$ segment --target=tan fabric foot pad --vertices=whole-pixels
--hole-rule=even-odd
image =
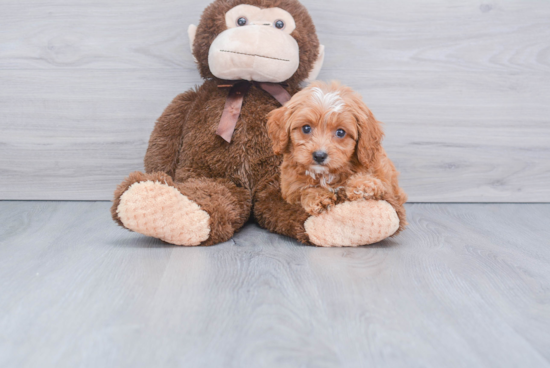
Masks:
[[[397,214],[391,205],[385,201],[367,200],[341,203],[330,210],[318,216],[309,217],[306,221],[304,225],[311,242],[319,246],[332,247],[355,246],[372,244],[380,241],[394,234],[399,227],[399,220]]]
[[[209,237],[210,231],[209,222],[210,216],[195,203],[182,194],[174,187],[159,182],[145,181],[133,184],[121,197],[120,204],[117,209],[119,217],[125,227],[136,232],[161,239],[172,244],[188,246],[198,245]]]

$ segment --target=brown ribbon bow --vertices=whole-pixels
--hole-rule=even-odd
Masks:
[[[241,111],[243,101],[244,97],[253,83],[246,81],[241,81],[234,84],[218,85],[219,88],[231,87],[224,108],[216,133],[229,143],[231,142],[232,136]],[[281,84],[261,82],[253,82],[265,91],[272,95],[281,105],[289,101],[291,97],[288,91],[285,90]]]

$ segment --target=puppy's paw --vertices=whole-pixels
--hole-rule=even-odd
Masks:
[[[379,179],[369,175],[362,175],[350,178],[346,184],[345,191],[346,197],[351,201],[362,199],[382,199],[386,192],[384,183]]]
[[[302,197],[302,205],[306,212],[312,215],[318,215],[328,210],[335,205],[337,198],[335,194],[327,191],[325,192],[317,192],[309,193],[303,196]]]

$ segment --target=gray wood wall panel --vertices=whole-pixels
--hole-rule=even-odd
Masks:
[[[546,1],[514,1],[485,3],[469,0],[458,3],[447,1],[321,1],[304,1],[314,18],[321,42],[327,46],[327,57],[320,79],[339,79],[360,91],[378,118],[386,123],[385,147],[402,174],[402,183],[412,201],[438,201],[529,202],[550,201],[550,3]],[[0,199],[110,199],[114,188],[130,171],[142,169],[142,160],[155,119],[175,95],[201,82],[191,57],[186,34],[187,24],[197,22],[206,2],[192,1],[22,1],[8,0],[0,4]]]

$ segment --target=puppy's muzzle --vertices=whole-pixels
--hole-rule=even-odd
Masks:
[[[313,156],[313,159],[316,163],[321,164],[325,161],[328,156],[328,154],[324,151],[315,151],[312,156]]]

